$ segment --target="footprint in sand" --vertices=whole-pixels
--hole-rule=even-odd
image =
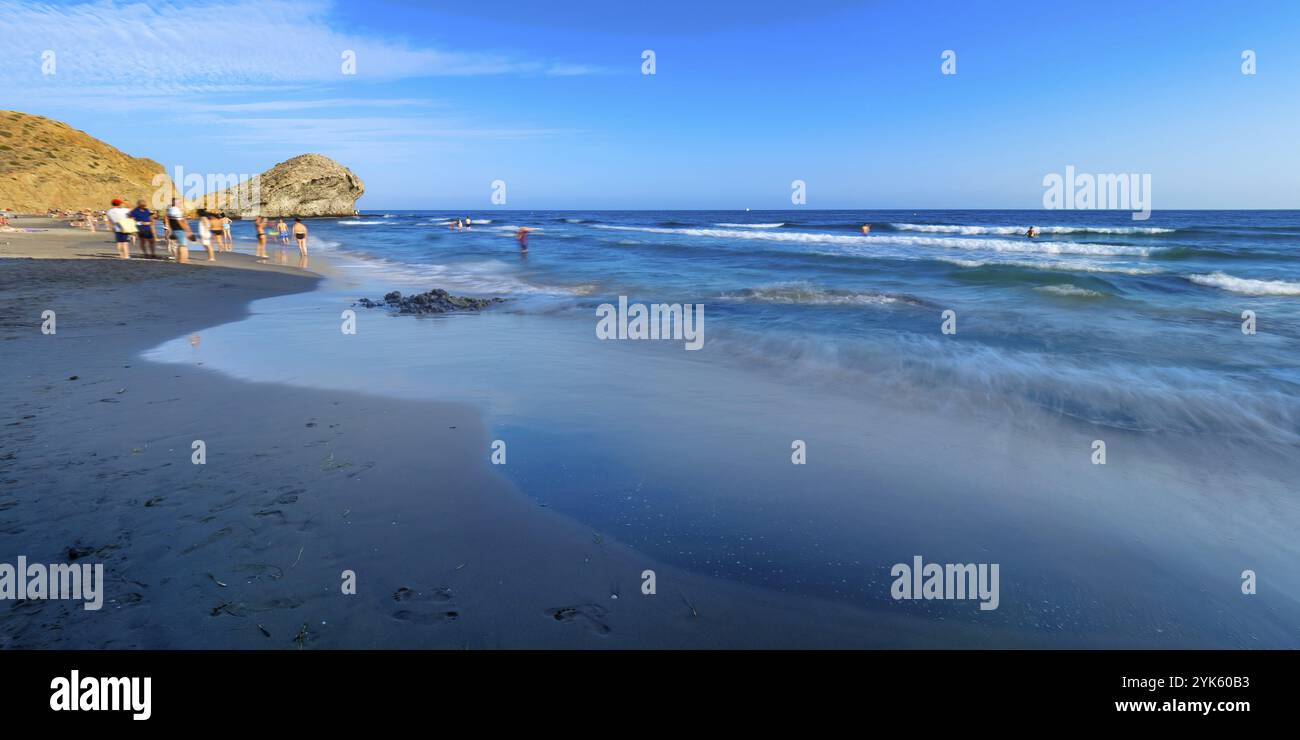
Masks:
[[[457,620],[459,617],[459,613],[455,611],[433,612],[428,613],[416,612],[409,610],[400,610],[391,615],[397,620],[426,625],[443,623]]]
[[[432,602],[449,603],[453,598],[451,589],[446,587],[433,588],[426,591],[416,591],[406,587],[400,587],[393,595],[394,601]]]
[[[454,621],[459,618],[459,612],[436,607],[431,610],[426,608],[418,608],[420,604],[428,604],[449,605],[453,598],[451,590],[446,587],[438,587],[419,592],[404,586],[395,591],[392,597],[395,601],[409,603],[413,608],[400,610],[391,615],[397,620],[426,625]]]
[[[182,550],[182,554],[189,554],[204,547],[220,540],[227,536],[231,535],[234,531],[232,527],[228,525],[217,530],[202,540]]]
[[[596,634],[604,635],[610,633],[611,629],[603,620],[608,613],[607,609],[596,604],[587,604],[555,608],[546,610],[544,614],[558,622],[571,622],[583,624]]]

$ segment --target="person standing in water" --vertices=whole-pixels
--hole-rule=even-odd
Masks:
[[[298,247],[301,257],[307,257],[307,247],[308,229],[305,223],[298,217],[294,217],[293,235]]]
[[[220,221],[223,233],[223,239],[226,251],[233,251],[232,221],[227,214],[223,213]]]
[[[869,234],[870,230],[870,224],[863,224],[861,227],[861,234],[865,235]]]
[[[278,220],[277,229],[282,247],[289,245],[289,228],[283,217]]]
[[[257,246],[256,247],[256,257],[264,259],[267,257],[266,250],[266,230],[268,226],[267,220],[263,216],[259,215],[255,218],[255,229]]]
[[[1025,235],[1028,238],[1036,238],[1038,235],[1038,231],[1035,226],[1030,226],[1028,230]]]
[[[527,242],[527,237],[530,229],[526,227],[520,227],[517,231],[515,236],[520,246],[520,251],[527,251],[528,247]]]

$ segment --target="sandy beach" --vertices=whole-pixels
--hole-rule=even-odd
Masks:
[[[473,407],[237,381],[205,369],[142,361],[138,353],[175,336],[202,343],[205,328],[242,318],[250,300],[313,290],[319,278],[312,273],[265,265],[243,254],[221,254],[217,264],[115,259],[106,235],[77,232],[35,218],[18,224],[51,229],[42,233],[6,234],[0,240],[5,423],[0,432],[0,550],[47,563],[91,558],[106,565],[105,608],[86,612],[78,602],[29,600],[4,605],[0,613],[0,646],[19,648],[491,648],[841,647],[1034,644],[1032,639],[982,628],[978,632],[710,579],[664,565],[535,503],[490,469],[488,434]],[[57,311],[57,334],[41,334],[41,311]],[[348,569],[356,574],[356,595],[342,594],[340,577]],[[206,442],[206,465],[191,464],[192,441]],[[655,570],[656,594],[640,592],[645,570]]]

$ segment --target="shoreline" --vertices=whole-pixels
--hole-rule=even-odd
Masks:
[[[12,648],[641,648],[1049,646],[1033,636],[940,623],[753,588],[669,567],[538,505],[487,468],[488,436],[479,413],[464,404],[399,401],[350,392],[322,391],[229,379],[209,370],[142,361],[139,353],[164,341],[246,316],[252,299],[315,290],[319,279],[276,268],[258,270],[251,257],[221,253],[218,264],[190,263],[217,275],[150,260],[86,260],[113,248],[102,236],[55,229],[40,235],[39,259],[0,260],[7,320],[0,328],[11,380],[0,394],[13,412],[2,433],[8,455],[0,465],[9,492],[0,500],[0,550],[41,562],[65,562],[72,552],[103,562],[108,580],[103,611],[83,611],[77,602],[31,601],[0,605],[0,645]],[[40,312],[48,306],[59,314],[56,336],[39,333]],[[191,439],[204,439],[209,457],[203,466],[191,465]],[[341,571],[355,571],[358,594],[341,594]],[[641,573],[656,571],[657,594],[641,595]]]

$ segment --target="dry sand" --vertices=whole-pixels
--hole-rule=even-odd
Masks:
[[[232,380],[202,367],[153,364],[138,354],[166,340],[242,318],[251,299],[314,289],[317,276],[224,252],[216,264],[113,259],[112,237],[55,226],[48,233],[0,233],[0,265],[0,403],[8,412],[0,427],[0,561],[103,562],[107,581],[104,609],[90,612],[74,601],[0,602],[0,648],[650,648],[1003,646],[1023,644],[1024,638],[755,589],[666,566],[535,503],[490,469],[488,436],[476,410],[464,405],[415,402]],[[41,313],[57,311],[57,334],[41,334]],[[657,594],[641,594],[642,572],[655,570]],[[193,440],[206,443],[206,465],[191,464]],[[342,594],[342,573],[356,572],[357,594]],[[19,225],[52,225],[40,218]]]

